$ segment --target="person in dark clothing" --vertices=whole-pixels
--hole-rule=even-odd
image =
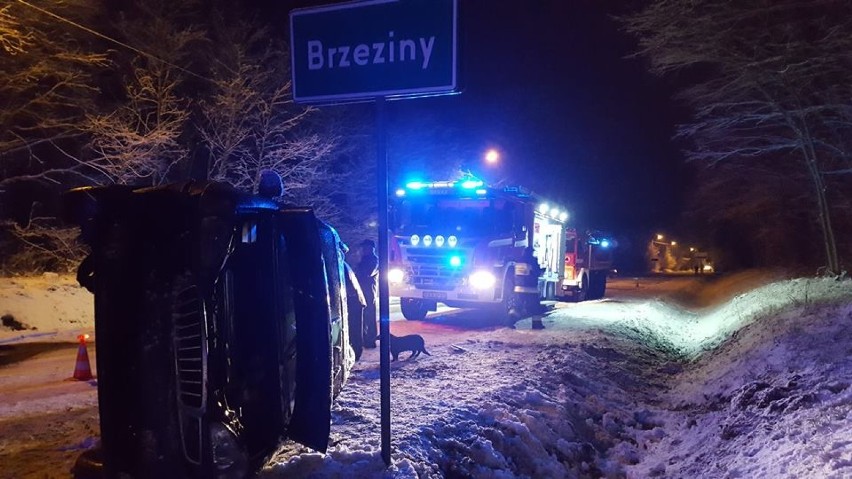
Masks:
[[[354,269],[359,284],[364,295],[366,304],[363,319],[364,323],[363,334],[365,348],[375,348],[378,334],[377,319],[378,312],[377,308],[378,280],[378,271],[379,259],[376,254],[374,241],[367,239],[360,244],[360,260]]]
[[[274,170],[263,170],[260,174],[258,189],[258,195],[274,200],[279,200],[283,197],[284,191],[283,181],[280,175]]]
[[[367,303],[358,281],[353,270],[348,263],[344,262],[346,291],[347,299],[348,320],[350,339],[351,344],[355,353],[355,359],[359,360],[362,354],[364,345],[364,310]]]
[[[540,299],[539,284],[538,284],[542,271],[538,261],[534,254],[533,248],[527,247],[524,251],[522,256],[516,264],[515,271],[515,291],[518,296],[517,303],[517,309],[514,314],[509,315],[510,327],[514,327],[514,322],[524,315],[532,315],[533,325],[534,330],[544,328],[540,321],[541,306]]]

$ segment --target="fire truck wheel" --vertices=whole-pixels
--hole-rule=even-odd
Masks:
[[[425,319],[429,310],[426,302],[412,298],[402,298],[400,304],[402,313],[406,320],[414,320],[421,321]]]
[[[556,283],[548,282],[550,283],[546,283],[545,290],[545,298],[543,299],[550,300],[555,300],[556,298]]]
[[[515,280],[513,271],[509,271],[506,276],[503,286],[502,296],[503,300],[500,304],[500,308],[499,312],[502,317],[508,324],[513,325],[522,315],[522,304],[515,290]]]
[[[603,298],[605,294],[606,284],[606,276],[604,272],[593,272],[590,279],[589,286],[588,299],[599,299]]]
[[[580,287],[574,292],[573,297],[574,302],[580,302],[584,301],[588,298],[589,288],[589,280],[588,276],[584,274],[581,279]]]

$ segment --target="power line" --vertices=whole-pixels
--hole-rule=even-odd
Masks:
[[[205,81],[214,82],[209,78],[205,77],[172,63],[157,56],[143,51],[137,48],[113,38],[80,24],[34,5],[24,0],[16,0],[20,3],[51,17],[80,29],[98,37],[128,49],[148,58],[155,60],[172,67],[192,76]]]

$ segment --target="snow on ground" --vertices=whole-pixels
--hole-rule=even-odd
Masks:
[[[379,454],[378,351],[368,349],[334,407],[331,445],[326,455],[286,442],[260,474],[267,478],[393,477],[398,478],[643,477],[852,477],[852,282],[826,279],[775,280],[753,289],[762,280],[743,275],[732,278],[649,278],[616,280],[604,300],[558,305],[544,317],[545,331],[531,330],[529,318],[510,330],[489,317],[454,311],[426,322],[393,321],[393,334],[423,334],[431,355],[392,363],[393,466],[385,469]],[[75,346],[66,343],[0,369],[0,477],[64,477],[74,457],[96,437],[95,394],[91,383],[67,383]],[[79,332],[91,332],[91,294],[73,285],[70,278],[0,279],[0,314],[12,313],[19,320],[39,329],[20,332],[0,332],[0,348],[25,346],[31,341],[70,340]]]
[[[93,294],[80,287],[73,276],[47,273],[41,276],[24,276],[0,278],[0,316],[10,315],[25,326],[25,330],[16,331],[9,328],[0,327],[0,344],[6,344],[27,341],[61,341],[72,340],[79,334],[94,334],[94,315]]]
[[[614,300],[562,305],[545,317],[546,331],[530,331],[528,319],[515,330],[499,329],[479,331],[457,344],[447,344],[446,338],[421,331],[434,355],[395,365],[392,376],[394,445],[393,466],[384,472],[379,458],[378,369],[376,354],[366,355],[335,407],[333,444],[328,454],[308,453],[293,445],[284,448],[265,468],[266,477],[668,477],[852,477],[852,369],[849,358],[852,351],[852,282],[823,279],[802,279],[776,282],[742,294],[715,308],[692,313],[656,299],[645,302]],[[394,334],[418,331],[417,326],[393,323]]]

